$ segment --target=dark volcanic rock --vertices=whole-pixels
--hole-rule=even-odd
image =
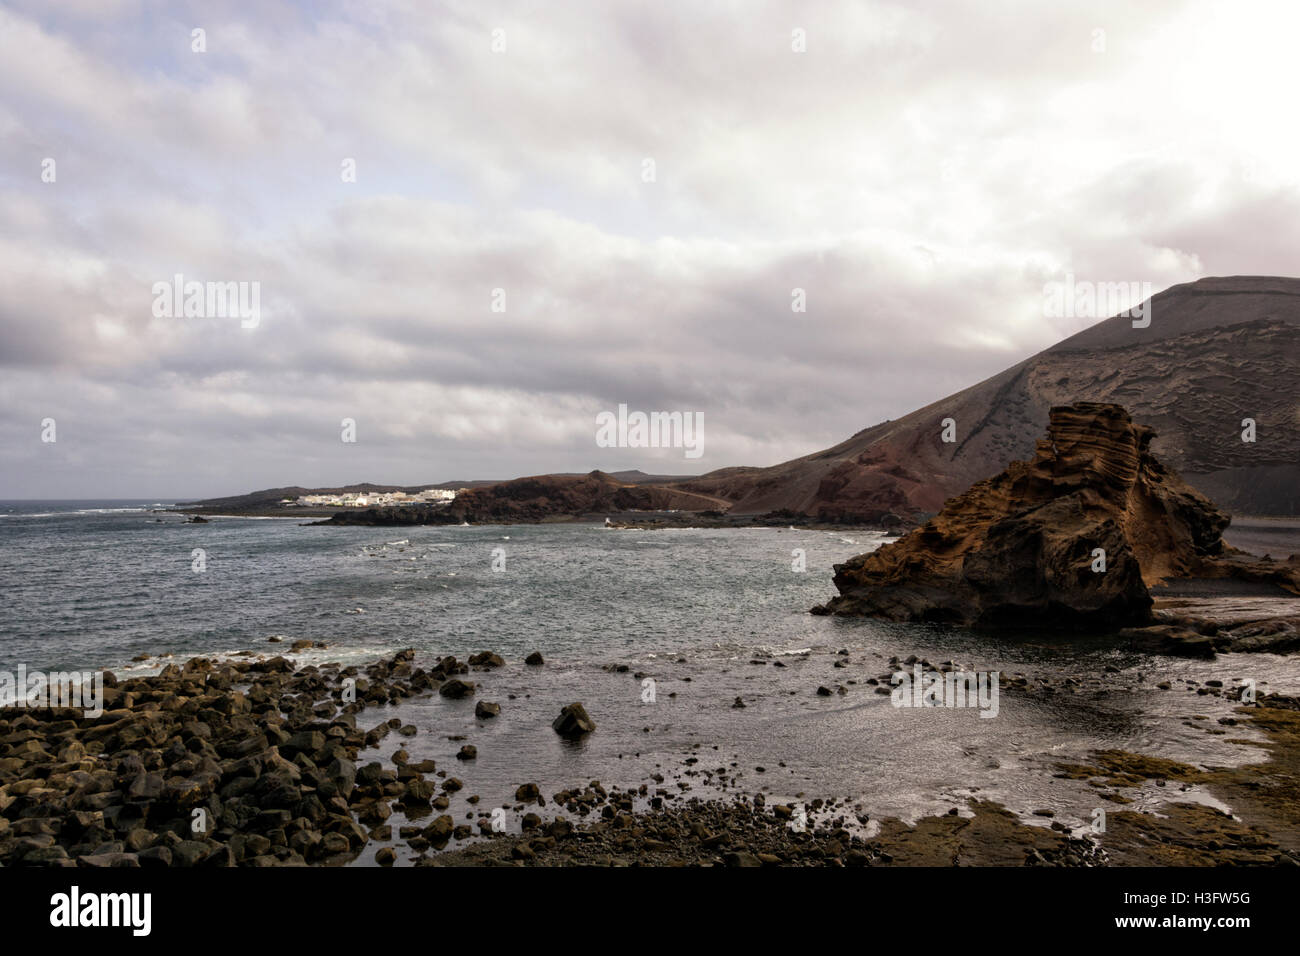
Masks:
[[[455,699],[471,696],[475,693],[475,683],[453,678],[442,684],[439,688],[439,692],[442,696]]]
[[[71,709],[49,708],[18,714],[0,707],[0,865],[194,867],[301,865],[357,853],[370,838],[352,814],[380,823],[392,813],[388,800],[400,796],[405,806],[428,806],[434,786],[419,777],[420,770],[433,771],[433,761],[423,761],[402,780],[375,761],[357,770],[358,751],[371,743],[371,734],[358,730],[356,716],[368,700],[380,705],[430,691],[412,664],[413,652],[404,651],[365,668],[365,679],[354,681],[360,700],[344,703],[357,668],[331,663],[296,668],[286,659],[220,661],[198,658],[165,667],[157,675],[119,679],[105,673],[105,711],[96,717]],[[386,732],[402,725],[391,718],[380,725]]]
[[[585,475],[543,475],[526,477],[463,490],[450,505],[413,505],[375,508],[354,508],[339,512],[322,524],[383,525],[409,524],[458,524],[462,522],[535,522],[558,516],[577,518],[591,514],[632,511],[697,511],[728,507],[725,499],[664,484],[632,484],[597,470]]]
[[[536,802],[540,796],[540,790],[537,784],[533,783],[525,783],[517,787],[515,795],[516,800],[527,803]]]
[[[594,731],[596,727],[595,723],[589,716],[580,702],[575,702],[564,707],[559,715],[552,724],[553,729],[559,734],[567,738],[577,738]]]
[[[1149,586],[1172,578],[1229,576],[1257,579],[1270,574],[1273,582],[1300,592],[1300,565],[1261,565],[1225,546],[1220,535],[1231,519],[1150,454],[1152,429],[1134,424],[1121,406],[1092,403],[1052,408],[1049,429],[1032,460],[1012,463],[1004,472],[949,500],[937,516],[903,538],[837,566],[834,581],[842,594],[817,611],[990,627],[1021,626],[1083,628],[1138,626],[1151,622]]]

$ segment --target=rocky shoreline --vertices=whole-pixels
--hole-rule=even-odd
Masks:
[[[914,522],[891,515],[885,520],[872,522],[857,516],[847,516],[834,520],[792,511],[776,511],[762,514],[734,515],[717,512],[680,512],[649,516],[633,515],[611,516],[606,519],[607,526],[622,530],[655,530],[693,528],[716,529],[730,529],[764,527],[787,527],[799,530],[869,532],[897,536],[903,529],[914,526]]]
[[[837,520],[786,511],[758,514],[732,515],[720,512],[672,511],[593,512],[578,514],[552,514],[540,516],[487,515],[473,512],[452,513],[445,508],[418,506],[359,509],[352,512],[335,512],[326,520],[309,522],[314,525],[374,526],[387,527],[435,525],[440,526],[467,524],[472,525],[599,524],[618,530],[727,529],[786,527],[802,530],[881,532],[895,536],[914,523],[901,520],[874,523],[852,516]]]
[[[378,842],[375,863],[395,863],[394,837],[415,853],[415,865],[635,865],[690,866],[1063,865],[1297,862],[1300,715],[1295,698],[1270,696],[1237,711],[1268,737],[1269,761],[1233,770],[1205,770],[1114,750],[1096,755],[1095,765],[1062,765],[1059,775],[1088,780],[1102,798],[1123,807],[1126,789],[1154,779],[1203,785],[1230,795],[1239,820],[1201,804],[1171,803],[1157,816],[1117,810],[1103,836],[1076,833],[1043,810],[1044,826],[1027,825],[995,802],[977,799],[911,826],[892,819],[875,820],[843,799],[809,799],[805,826],[799,805],[769,802],[762,792],[703,800],[660,776],[637,787],[617,788],[590,781],[548,795],[525,781],[501,808],[480,806],[473,795],[459,820],[447,811],[472,771],[475,747],[465,743],[455,772],[397,750],[386,765],[365,755],[392,734],[410,738],[422,730],[383,713],[387,707],[418,696],[473,697],[504,660],[490,652],[418,666],[413,651],[360,668],[330,663],[297,667],[287,658],[193,659],[150,676],[106,678],[105,709],[97,718],[76,710],[7,708],[0,712],[0,864],[10,866],[150,867],[344,865]],[[570,707],[556,720],[555,732],[577,736],[599,730],[585,711]],[[482,720],[501,720],[499,706],[479,697],[476,712]],[[504,814],[516,823],[507,834],[493,824]],[[395,832],[389,820],[396,811],[408,822]],[[1026,694],[1052,691],[1023,682]]]
[[[706,511],[620,512],[600,512],[535,516],[497,516],[466,512],[452,512],[442,505],[409,505],[341,511],[335,508],[309,507],[187,507],[170,510],[165,513],[187,515],[198,519],[218,517],[237,518],[296,518],[306,525],[383,527],[485,525],[500,526],[542,524],[601,524],[621,530],[652,530],[692,528],[729,529],[787,526],[800,530],[883,532],[892,536],[916,525],[909,519],[897,519],[874,522],[852,516],[834,520],[788,511],[740,515]]]
[[[327,518],[335,514],[336,509],[321,507],[278,506],[266,507],[208,507],[194,506],[168,509],[163,513],[170,514],[178,514],[202,518],[224,517],[229,518],[294,518],[298,519],[319,518]]]

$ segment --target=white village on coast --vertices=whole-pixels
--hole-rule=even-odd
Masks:
[[[286,506],[317,507],[375,507],[446,503],[455,499],[460,490],[433,488],[411,493],[401,491],[385,492],[352,492],[340,494],[311,494],[281,500],[280,504]]]

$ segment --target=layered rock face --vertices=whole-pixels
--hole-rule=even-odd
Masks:
[[[1047,437],[1039,440],[1032,460],[1013,462],[1006,470],[949,500],[934,518],[901,539],[837,566],[834,581],[842,594],[814,612],[871,615],[895,620],[948,622],[981,627],[1039,627],[1100,629],[1148,623],[1152,601],[1147,587],[1175,578],[1229,576],[1274,583],[1300,594],[1300,565],[1258,562],[1226,546],[1220,537],[1231,519],[1151,454],[1152,429],[1133,422],[1120,405],[1083,402],[1051,408]]]

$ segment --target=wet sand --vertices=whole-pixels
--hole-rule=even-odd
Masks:
[[[1280,560],[1294,554],[1300,554],[1300,520],[1288,517],[1267,518],[1263,517],[1235,517],[1222,537],[1229,545],[1259,556],[1267,555]]]

